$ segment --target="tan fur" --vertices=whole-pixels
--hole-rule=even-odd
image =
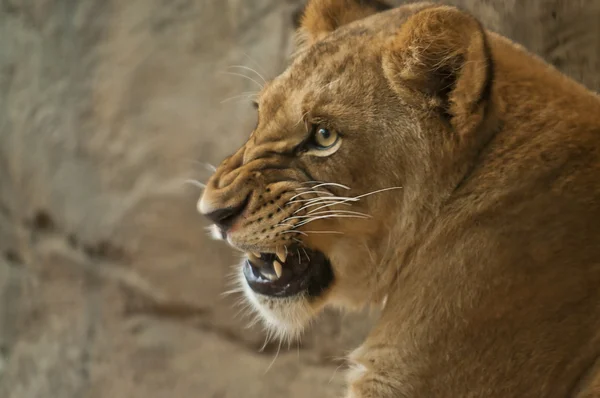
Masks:
[[[381,318],[364,344],[351,355],[348,398],[429,397],[600,397],[600,98],[508,40],[485,30],[471,15],[451,7],[420,3],[381,12],[368,1],[312,0],[302,20],[303,43],[289,68],[262,90],[258,125],[245,145],[221,165],[209,182],[199,207],[203,211],[237,205],[248,197],[248,205],[228,235],[231,244],[244,251],[271,251],[292,243],[292,237],[328,255],[336,277],[333,286],[316,301],[302,296],[280,300],[259,296],[246,287],[248,297],[269,325],[284,335],[296,335],[326,304],[352,308],[386,302]],[[364,197],[344,209],[370,214],[370,219],[325,218],[298,228],[279,224],[301,206],[289,201],[308,180],[306,173],[316,180],[344,184],[349,191],[334,185],[320,188],[336,195],[355,196],[384,188],[402,187]],[[339,149],[327,156],[289,152],[307,136],[307,125],[322,121],[343,136]],[[336,231],[344,234],[318,234],[314,231]]]

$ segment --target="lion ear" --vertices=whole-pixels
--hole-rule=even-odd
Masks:
[[[342,26],[357,20],[365,18],[378,12],[384,11],[393,8],[381,0],[309,0],[301,15],[298,14],[294,17],[295,23],[298,27],[298,35],[302,46],[310,45]]]
[[[489,100],[493,75],[493,65],[485,31],[477,20],[469,14],[451,6],[435,6],[418,12],[407,20],[391,40],[383,58],[384,70],[394,89],[408,99],[417,99],[421,104],[438,109],[457,128],[467,128],[474,123],[481,122],[486,104]]]

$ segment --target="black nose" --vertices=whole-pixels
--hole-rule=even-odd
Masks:
[[[248,200],[247,199],[238,206],[229,207],[218,209],[204,215],[209,219],[222,230],[224,231],[230,228],[233,224],[237,218],[243,211],[247,204]]]

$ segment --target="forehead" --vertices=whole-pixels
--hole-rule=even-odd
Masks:
[[[268,114],[273,115],[273,110],[282,109],[286,105],[301,107],[302,102],[314,100],[319,96],[335,95],[341,86],[347,91],[362,84],[365,90],[373,86],[372,78],[380,72],[380,58],[386,42],[395,34],[408,17],[423,8],[431,5],[427,3],[419,3],[399,7],[343,26],[315,44],[300,52],[287,70],[268,84],[260,94],[260,105]]]
[[[285,71],[265,86],[259,97],[259,125],[255,132],[254,141],[272,141],[295,134],[304,134],[306,130],[303,121],[306,116],[320,116],[324,118],[333,115],[343,123],[358,124],[371,116],[369,109],[378,108],[377,103],[388,89],[381,67],[381,57],[386,44],[408,17],[424,6],[421,4],[404,6],[346,25],[331,33],[322,40],[300,52]],[[351,124],[343,127],[352,128]]]
[[[332,105],[337,102],[346,101],[349,93],[364,85],[363,90],[367,88],[367,83],[377,73],[378,57],[374,49],[365,40],[358,40],[349,34],[339,38],[333,38],[317,43],[296,58],[286,71],[269,83],[262,91],[259,99],[261,114],[268,115],[272,118],[277,115],[285,117],[296,115],[300,118],[301,114],[308,111],[321,103],[326,102]]]

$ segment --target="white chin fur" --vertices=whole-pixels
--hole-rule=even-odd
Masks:
[[[213,224],[207,228],[212,239],[217,240],[223,240],[219,228],[215,225]]]
[[[247,283],[240,266],[240,280],[245,296],[262,320],[264,326],[281,340],[292,340],[298,338],[311,319],[316,315],[314,310],[303,295],[281,298],[275,298],[255,293]]]

